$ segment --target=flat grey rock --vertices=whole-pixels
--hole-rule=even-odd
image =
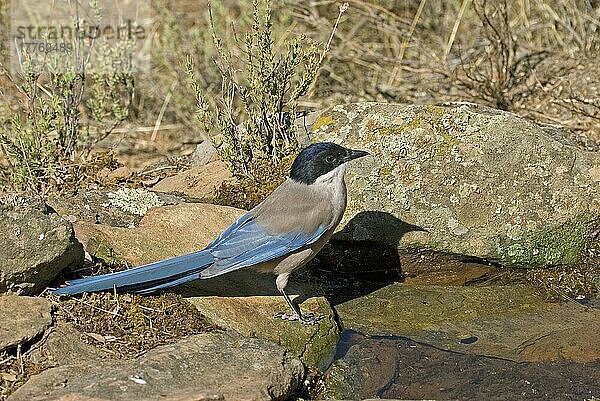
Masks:
[[[299,359],[289,354],[284,348],[264,340],[244,338],[231,332],[217,332],[190,336],[176,343],[155,348],[135,360],[93,359],[72,359],[70,363],[49,369],[33,377],[7,399],[11,401],[72,400],[125,400],[129,401],[144,400],[283,400],[294,394],[304,375],[304,367]]]
[[[336,310],[345,328],[375,336],[405,336],[438,348],[460,353],[482,355],[519,362],[571,361],[579,363],[600,362],[600,310],[583,306],[573,302],[559,303],[550,303],[532,287],[525,285],[497,286],[415,286],[399,284],[391,284],[372,293],[346,302],[336,306]]]

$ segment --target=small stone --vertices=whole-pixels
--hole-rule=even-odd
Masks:
[[[164,179],[154,186],[152,190],[165,193],[182,193],[190,197],[207,202],[214,200],[216,192],[223,182],[231,178],[232,174],[220,160],[216,160],[200,166],[196,166]]]
[[[203,166],[214,161],[218,160],[218,155],[216,150],[212,144],[210,140],[205,140],[197,145],[195,150],[191,156],[191,161],[193,166]]]
[[[0,203],[0,293],[9,291],[25,295],[30,295],[38,293],[51,283],[54,278],[64,270],[79,265],[83,262],[83,247],[75,238],[71,223],[54,213],[49,213],[38,208],[30,208],[26,206],[12,206]]]
[[[232,297],[226,296],[193,297],[188,299],[213,322],[221,327],[237,331],[243,335],[266,339],[282,345],[302,359],[306,365],[324,368],[330,361],[331,356],[339,337],[339,332],[333,311],[324,297],[314,297],[304,302],[300,306],[303,314],[307,316],[325,316],[311,324],[303,324],[294,316],[281,295],[270,296],[246,296]],[[270,294],[277,294],[273,279],[268,276],[261,277],[257,275],[256,279],[247,281],[254,284],[255,291],[261,287],[265,293],[268,287],[272,287]],[[190,285],[186,293],[193,293],[195,288],[205,288],[212,283],[199,281]],[[249,275],[236,274],[228,279],[239,284]],[[226,276],[222,281],[214,285],[221,287],[225,284]],[[290,284],[288,293],[292,294],[294,284]],[[308,294],[308,289],[297,291],[301,294]],[[248,287],[247,293],[253,293]]]
[[[39,298],[13,295],[2,295],[0,298],[0,352],[28,343],[37,338],[52,324],[51,305],[49,301],[43,298]]]
[[[123,166],[116,169],[110,173],[106,177],[108,181],[117,180],[123,180],[128,178],[132,176],[133,172],[127,167]]]

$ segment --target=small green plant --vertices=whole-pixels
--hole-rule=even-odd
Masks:
[[[94,130],[85,142],[86,154],[90,151],[95,144],[108,136],[114,129],[128,118],[134,94],[134,69],[127,58],[131,54],[134,43],[130,40],[122,40],[110,46],[104,44],[100,46],[93,70],[88,72],[89,94],[86,104],[89,111]]]
[[[15,83],[25,98],[26,113],[14,113],[5,128],[0,131],[0,146],[9,164],[11,172],[11,184],[18,190],[41,190],[44,182],[48,182],[55,177],[58,165],[62,156],[68,160],[73,156],[76,131],[77,107],[81,99],[80,90],[83,78],[73,68],[60,74],[55,72],[56,64],[52,58],[44,65],[37,64],[31,59],[27,59],[22,62],[22,84]],[[47,80],[48,84],[42,85],[43,80]]]
[[[342,5],[328,44],[324,46],[302,35],[284,40],[280,48],[276,47],[272,33],[271,0],[265,0],[262,9],[259,0],[254,0],[252,26],[242,41],[237,42],[245,56],[244,60],[237,59],[216,35],[210,5],[209,10],[214,44],[217,55],[216,63],[222,78],[222,96],[216,101],[211,101],[197,79],[192,56],[187,55],[185,68],[197,101],[199,117],[223,161],[227,163],[236,177],[243,177],[259,182],[265,182],[269,173],[264,171],[266,161],[267,170],[275,171],[283,159],[298,152],[294,121],[299,99],[307,93],[317,76],[318,70],[325,56],[341,15],[347,8],[347,4]]]
[[[22,110],[8,113],[9,117],[0,127],[0,150],[7,161],[9,173],[4,175],[14,190],[50,191],[61,186],[77,162],[84,161],[94,143],[108,135],[115,127],[127,118],[133,92],[133,68],[124,68],[119,62],[126,59],[130,45],[119,43],[112,47],[100,47],[96,53],[98,57],[93,69],[89,69],[89,55],[95,43],[86,43],[83,37],[76,36],[68,42],[61,44],[61,51],[40,56],[22,49],[20,56],[20,73],[13,77],[4,67],[4,74],[18,90],[24,100]],[[100,14],[95,2],[91,4],[98,19]],[[80,30],[79,20],[75,18],[74,31]],[[46,43],[54,43],[49,39],[44,37]]]

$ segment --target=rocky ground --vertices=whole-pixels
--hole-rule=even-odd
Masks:
[[[40,201],[34,196],[4,197],[0,207],[0,316],[0,395],[6,400],[249,400],[303,398],[363,399],[368,398],[435,399],[591,399],[600,397],[600,307],[593,291],[600,287],[599,237],[600,221],[600,155],[575,146],[555,128],[537,125],[509,113],[468,105],[404,106],[368,103],[330,108],[313,117],[309,140],[330,140],[372,152],[372,156],[352,164],[348,174],[349,202],[345,218],[333,240],[306,270],[298,273],[289,287],[304,311],[325,315],[317,326],[305,326],[272,318],[286,307],[271,277],[247,270],[185,285],[161,296],[141,297],[124,294],[56,298],[43,291],[70,278],[125,268],[201,249],[244,211],[212,204],[216,187],[231,176],[207,149],[200,149],[194,167],[157,183],[153,189],[124,189],[82,192],[73,197]]]

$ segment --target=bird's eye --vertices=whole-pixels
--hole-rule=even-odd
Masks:
[[[328,164],[333,164],[335,160],[335,157],[331,155],[329,155],[325,157],[325,162],[330,163]]]

